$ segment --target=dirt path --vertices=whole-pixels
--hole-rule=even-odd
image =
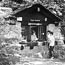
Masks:
[[[31,58],[21,58],[21,59],[20,63],[16,63],[16,65],[65,65],[65,62],[60,62],[59,60],[55,59],[51,60],[53,59],[43,59]]]

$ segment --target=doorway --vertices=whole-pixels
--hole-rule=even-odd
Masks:
[[[42,26],[44,25],[40,26],[30,26],[31,30],[31,32],[34,31],[35,32],[38,39],[38,40],[43,41],[47,40],[46,39],[46,26]]]
[[[34,31],[38,39],[38,26],[31,26],[31,34],[33,30]]]

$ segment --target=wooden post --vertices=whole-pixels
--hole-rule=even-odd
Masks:
[[[27,40],[29,43],[31,40],[31,30],[30,26],[26,26],[26,30]]]

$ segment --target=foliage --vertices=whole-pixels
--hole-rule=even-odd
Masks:
[[[5,47],[0,44],[0,65],[10,65],[10,62],[5,52],[6,51],[2,49]]]
[[[11,43],[8,43],[8,42],[6,43],[6,41],[5,40],[2,41],[2,40],[0,40],[0,65],[12,65],[15,64],[16,62],[19,62],[19,57],[14,55],[14,54],[19,52],[18,49],[20,48],[18,46],[12,46],[12,42]],[[12,40],[11,40],[12,41]],[[14,41],[15,41],[15,40]],[[18,51],[18,52],[17,51]]]
[[[0,54],[0,65],[10,65],[10,61],[8,59],[8,57],[7,59],[5,54]]]
[[[54,55],[53,53],[54,57],[61,59],[65,59],[65,48],[61,45],[57,45],[56,47],[55,45],[54,51]]]

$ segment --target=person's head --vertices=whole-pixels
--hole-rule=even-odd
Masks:
[[[32,35],[36,33],[35,32],[33,29],[31,33]]]
[[[53,35],[53,32],[49,31],[47,31],[47,33]]]

